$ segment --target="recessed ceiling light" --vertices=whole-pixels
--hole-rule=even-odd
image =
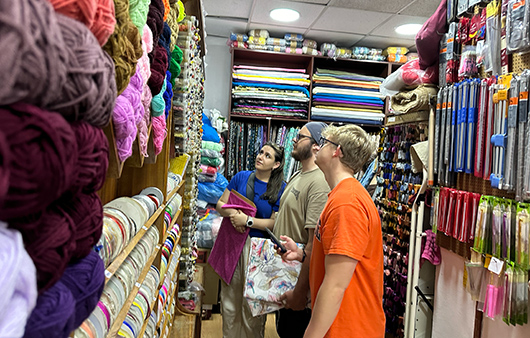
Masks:
[[[395,28],[395,32],[402,35],[416,35],[423,25],[421,24],[405,24]]]
[[[300,16],[299,12],[296,11],[291,9],[283,8],[278,8],[280,9],[275,9],[270,12],[270,16],[273,20],[285,22],[292,22],[298,20]]]

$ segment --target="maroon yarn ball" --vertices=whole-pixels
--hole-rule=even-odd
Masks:
[[[1,207],[8,191],[9,186],[10,170],[9,168],[10,164],[10,152],[8,144],[4,134],[0,129],[0,207]]]
[[[157,45],[154,49],[154,60],[151,66],[151,75],[148,81],[148,85],[152,93],[154,97],[159,94],[163,86],[165,79],[168,66],[167,52],[163,46]]]
[[[49,288],[59,280],[76,249],[75,230],[74,220],[61,208],[54,204],[43,212],[20,218],[10,220],[8,226],[21,232],[26,250],[34,262],[37,272],[37,282],[39,293],[41,293]]]
[[[98,191],[104,184],[109,163],[109,147],[108,140],[101,128],[94,127],[87,123],[83,122],[78,122],[71,125],[77,141],[78,152],[77,171],[75,179],[72,185],[71,191],[76,192],[81,190],[87,193]]]
[[[74,228],[74,239],[76,244],[74,249],[71,254],[72,261],[84,258],[90,253],[101,237],[103,226],[103,207],[99,196],[95,192],[88,194],[80,192],[74,195],[67,193],[58,200],[56,204],[62,210],[69,215],[72,220]]]
[[[6,220],[12,218],[21,217],[44,210],[49,205],[71,187],[75,177],[78,154],[76,138],[69,123],[59,114],[46,111],[22,102],[6,107],[0,108],[0,131],[4,133],[11,152],[11,159],[9,167],[10,175],[8,193],[3,204],[0,208],[0,220]]]
[[[164,17],[165,9],[164,4],[162,0],[151,0],[149,7],[149,10],[147,18],[147,23],[146,23],[151,30],[153,35],[153,41],[155,45],[158,43],[159,38],[162,33],[164,24]]]

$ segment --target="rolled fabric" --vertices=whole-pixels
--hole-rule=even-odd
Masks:
[[[115,24],[116,24],[114,3],[113,0],[49,0],[57,12],[69,17],[82,23],[87,26],[97,39],[101,46],[105,44],[110,35],[114,32]]]
[[[0,207],[3,203],[9,188],[11,153],[6,139],[4,134],[0,129]]]
[[[18,231],[11,229],[7,229],[5,223],[0,222],[0,260],[0,287],[2,291],[0,294],[0,327],[0,337],[20,337],[23,335],[26,322],[37,301],[37,296],[36,269],[31,259],[25,250],[21,235]]]
[[[67,338],[71,332],[76,327],[74,325],[76,305],[75,300],[71,292],[63,283],[59,282],[38,297],[36,306],[33,310],[26,324],[24,335],[25,338]]]
[[[100,190],[104,184],[109,163],[109,147],[107,138],[102,129],[90,125],[84,122],[78,122],[71,125],[76,138],[78,150],[77,174],[71,190],[82,190],[88,193],[94,192]]]
[[[58,283],[64,284],[71,292],[75,301],[74,322],[74,328],[80,326],[85,319],[87,319],[95,308],[101,296],[105,283],[105,267],[103,261],[96,252],[92,251],[86,257],[74,264],[70,264],[65,270],[63,275]]]
[[[4,134],[11,151],[10,176],[8,193],[4,202],[0,207],[0,219],[4,220],[24,216],[44,210],[49,204],[69,189],[74,181],[77,167],[78,150],[75,136],[71,127],[61,115],[49,112],[24,103],[18,103],[7,107],[0,108],[0,129]]]
[[[93,248],[100,239],[103,227],[103,210],[101,201],[99,195],[94,192],[88,194],[80,192],[76,194],[67,193],[60,198],[57,202],[58,206],[71,217],[74,227],[74,234],[75,248],[70,255],[73,260],[81,259],[89,255]]]
[[[23,237],[25,246],[28,253],[34,262],[37,272],[37,282],[40,294],[49,288],[59,280],[72,256],[75,251],[76,246],[75,235],[75,226],[71,217],[61,208],[54,203],[42,213],[30,215],[25,217],[10,220],[9,227],[20,231]]]

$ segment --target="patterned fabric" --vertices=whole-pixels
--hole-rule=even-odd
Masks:
[[[253,316],[256,316],[276,311],[284,307],[278,300],[281,295],[287,291],[294,289],[301,269],[301,263],[297,261],[291,262],[285,262],[276,252],[274,245],[270,239],[256,238],[252,238],[244,293],[250,307]],[[297,244],[302,248],[303,244]]]

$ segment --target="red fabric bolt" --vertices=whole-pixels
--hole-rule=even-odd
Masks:
[[[77,143],[72,129],[62,116],[24,103],[18,103],[7,107],[0,108],[0,131],[4,133],[11,152],[11,161],[9,166],[10,174],[8,193],[3,205],[0,205],[0,219],[5,220],[43,211],[48,205],[59,197],[70,188],[75,176],[78,153]]]
[[[107,138],[101,128],[94,127],[87,123],[83,122],[72,123],[71,127],[76,137],[78,150],[77,174],[71,190],[74,191],[81,190],[87,193],[95,192],[102,188],[104,183],[109,163],[109,147]]]
[[[71,256],[73,260],[81,259],[85,257],[92,251],[93,247],[97,243],[101,236],[103,227],[103,210],[100,198],[95,192],[87,194],[81,192],[74,195],[67,193],[58,200],[57,204],[59,208],[69,215],[73,222],[75,233],[74,238],[76,246]]]
[[[154,49],[154,60],[151,66],[151,76],[148,81],[148,85],[152,92],[154,96],[160,93],[162,87],[165,80],[166,73],[168,66],[167,53],[164,47],[157,45]]]
[[[49,288],[53,285],[60,279],[76,248],[75,233],[75,227],[72,218],[58,205],[54,204],[41,213],[15,219],[9,220],[9,227],[19,230],[23,237],[26,250],[34,262],[37,272],[37,281],[39,293],[41,293]]]

